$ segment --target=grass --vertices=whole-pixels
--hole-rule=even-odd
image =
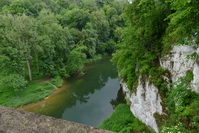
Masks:
[[[115,110],[110,117],[103,121],[103,122],[99,127],[99,128],[109,130],[116,132],[125,133],[129,133],[136,132],[134,133],[140,132],[145,133],[149,133],[153,132],[152,130],[148,129],[149,128],[140,121],[136,118],[135,118],[130,110],[130,107],[128,105],[124,104],[121,104],[117,106]]]
[[[61,78],[54,78],[56,79],[52,79],[49,81],[43,82],[39,82],[33,81],[35,82],[29,82],[26,88],[21,89],[17,91],[12,90],[9,88],[3,87],[5,86],[0,86],[0,105],[10,107],[18,107],[32,103],[45,99],[48,96],[53,92],[55,88],[54,86],[60,87],[61,85]]]
[[[59,88],[62,86],[62,78],[59,76],[56,77],[51,79],[50,82],[50,83]]]

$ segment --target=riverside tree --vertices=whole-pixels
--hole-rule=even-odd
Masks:
[[[119,41],[113,38],[118,38],[113,30],[117,28],[125,25],[119,21],[121,20],[110,21],[110,13],[106,13],[108,5],[116,5],[121,4],[121,6],[114,6],[110,8],[116,11],[122,11],[124,6],[123,5],[127,2],[109,1],[100,4],[99,0],[85,1],[80,0],[76,2],[72,0],[10,0],[8,1],[3,1],[0,5],[0,41],[1,71],[0,77],[6,77],[6,75],[10,75],[6,79],[13,76],[9,74],[15,74],[14,77],[19,76],[21,81],[26,80],[30,81],[47,76],[73,76],[82,73],[83,66],[87,59],[91,59],[98,55],[107,53],[110,54],[115,50],[115,44]],[[117,17],[122,16],[122,12],[116,14],[112,13]],[[110,27],[110,23],[115,26],[113,28]],[[77,66],[73,65],[76,61]]]

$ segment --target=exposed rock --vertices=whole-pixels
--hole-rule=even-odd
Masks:
[[[0,112],[1,116],[0,121],[0,133],[5,133],[3,132],[10,133],[112,133],[111,131],[107,131],[99,129],[89,126],[72,122],[67,121],[50,117],[46,116],[39,115],[32,113],[5,107],[0,106]]]
[[[158,94],[158,90],[154,85],[150,85],[148,81],[147,80],[144,86],[142,85],[140,79],[139,82],[137,89],[136,87],[136,92],[131,94],[130,91],[127,91],[128,89],[125,83],[121,83],[124,91],[125,92],[127,97],[126,98],[130,100],[131,103],[130,108],[135,117],[136,117],[148,126],[152,128],[154,131],[158,132],[158,129],[156,121],[153,115],[156,113],[162,114],[162,110],[161,101],[160,95]]]
[[[127,87],[125,83],[121,83],[123,88],[123,90],[126,94],[126,98],[131,102],[131,110],[135,117],[136,117],[150,127],[156,132],[158,133],[158,129],[156,121],[154,115],[155,113],[162,114],[163,114],[161,102],[162,101],[160,96],[158,92],[158,88],[153,85],[149,84],[148,80],[142,81],[138,80],[139,83],[137,89],[136,87],[136,92],[131,93]],[[161,59],[160,60],[160,65],[171,73],[170,77],[164,77],[164,78],[167,82],[172,81],[170,82],[175,82],[181,77],[187,76],[186,75],[187,71],[189,71],[193,72],[193,79],[191,83],[191,89],[196,92],[199,93],[199,61],[198,57],[199,53],[199,48],[195,49],[194,46],[190,46],[185,45],[181,46],[174,46],[170,53]],[[188,57],[193,57],[192,55],[196,56],[194,58],[190,58]],[[167,86],[169,89],[169,84]]]
[[[192,71],[193,73],[193,80],[191,83],[191,89],[199,93],[199,65],[197,62],[198,57],[199,53],[199,48],[195,49],[194,50],[194,46],[190,46],[185,45],[181,46],[174,46],[174,47],[170,53],[171,54],[166,55],[160,62],[162,67],[169,71],[171,74],[171,78],[172,82],[176,82],[180,77],[184,77],[186,75],[187,71]],[[188,58],[195,53],[195,59]]]

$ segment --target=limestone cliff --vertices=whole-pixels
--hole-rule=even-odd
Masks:
[[[136,117],[146,124],[147,126],[151,127],[154,131],[158,133],[158,128],[156,120],[154,116],[155,113],[162,114],[164,114],[162,105],[161,104],[162,101],[159,92],[158,88],[152,84],[149,84],[149,82],[147,79],[144,81],[140,78],[138,81],[138,85],[136,89],[136,92],[131,93],[124,82],[121,82],[122,87],[124,91],[126,94],[126,98],[129,99],[130,103],[131,110],[135,117]],[[193,79],[191,83],[191,89],[196,92],[199,93],[199,66],[198,59],[197,55],[199,55],[199,49],[194,48],[194,46],[189,46],[183,45],[185,46],[176,46],[171,50],[169,54],[160,59],[160,65],[165,69],[169,71],[170,75],[169,77],[165,77],[165,79],[169,82],[173,82],[177,81],[180,77],[184,77],[186,75],[187,71],[189,71],[193,72]]]
[[[171,76],[171,81],[173,82],[177,81],[180,77],[184,77],[186,75],[187,71],[189,71],[193,72],[193,80],[191,84],[191,89],[196,92],[199,93],[199,61],[198,63],[199,48],[194,48],[194,46],[189,46],[186,45],[182,46],[175,46],[170,53],[170,54],[167,55],[162,59],[160,61],[161,66],[170,72]]]

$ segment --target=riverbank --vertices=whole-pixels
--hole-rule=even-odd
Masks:
[[[56,89],[61,87],[62,85],[62,81],[61,77],[53,77],[55,78],[48,77],[44,77],[46,78],[38,79],[28,83],[28,84],[25,88],[15,91],[17,90],[12,90],[9,88],[4,86],[0,86],[0,105],[8,107],[18,108],[19,107],[31,104],[36,103],[45,99],[52,95],[55,90]],[[96,61],[102,59],[102,55],[96,55],[91,59],[87,59],[84,63],[84,64],[88,64]],[[105,54],[104,57],[107,57]]]
[[[119,80],[117,76],[117,72],[116,70],[110,61],[110,58],[104,57],[100,60],[87,64],[84,69],[84,75],[67,78],[65,81],[64,79],[62,87],[54,91],[49,97],[44,100],[18,108],[18,109],[26,111],[62,119],[76,122],[97,127],[101,124],[103,120],[110,116],[114,109],[115,105],[120,97],[118,94],[120,89]]]
[[[60,87],[61,87],[62,83],[62,79],[60,77],[56,77],[45,81],[35,81],[29,82],[27,86],[24,88],[16,91],[9,88],[3,87],[5,86],[0,86],[1,87],[0,98],[0,105],[6,106],[9,107],[13,107],[15,108],[29,104],[37,102],[42,100],[49,96],[54,90]]]

